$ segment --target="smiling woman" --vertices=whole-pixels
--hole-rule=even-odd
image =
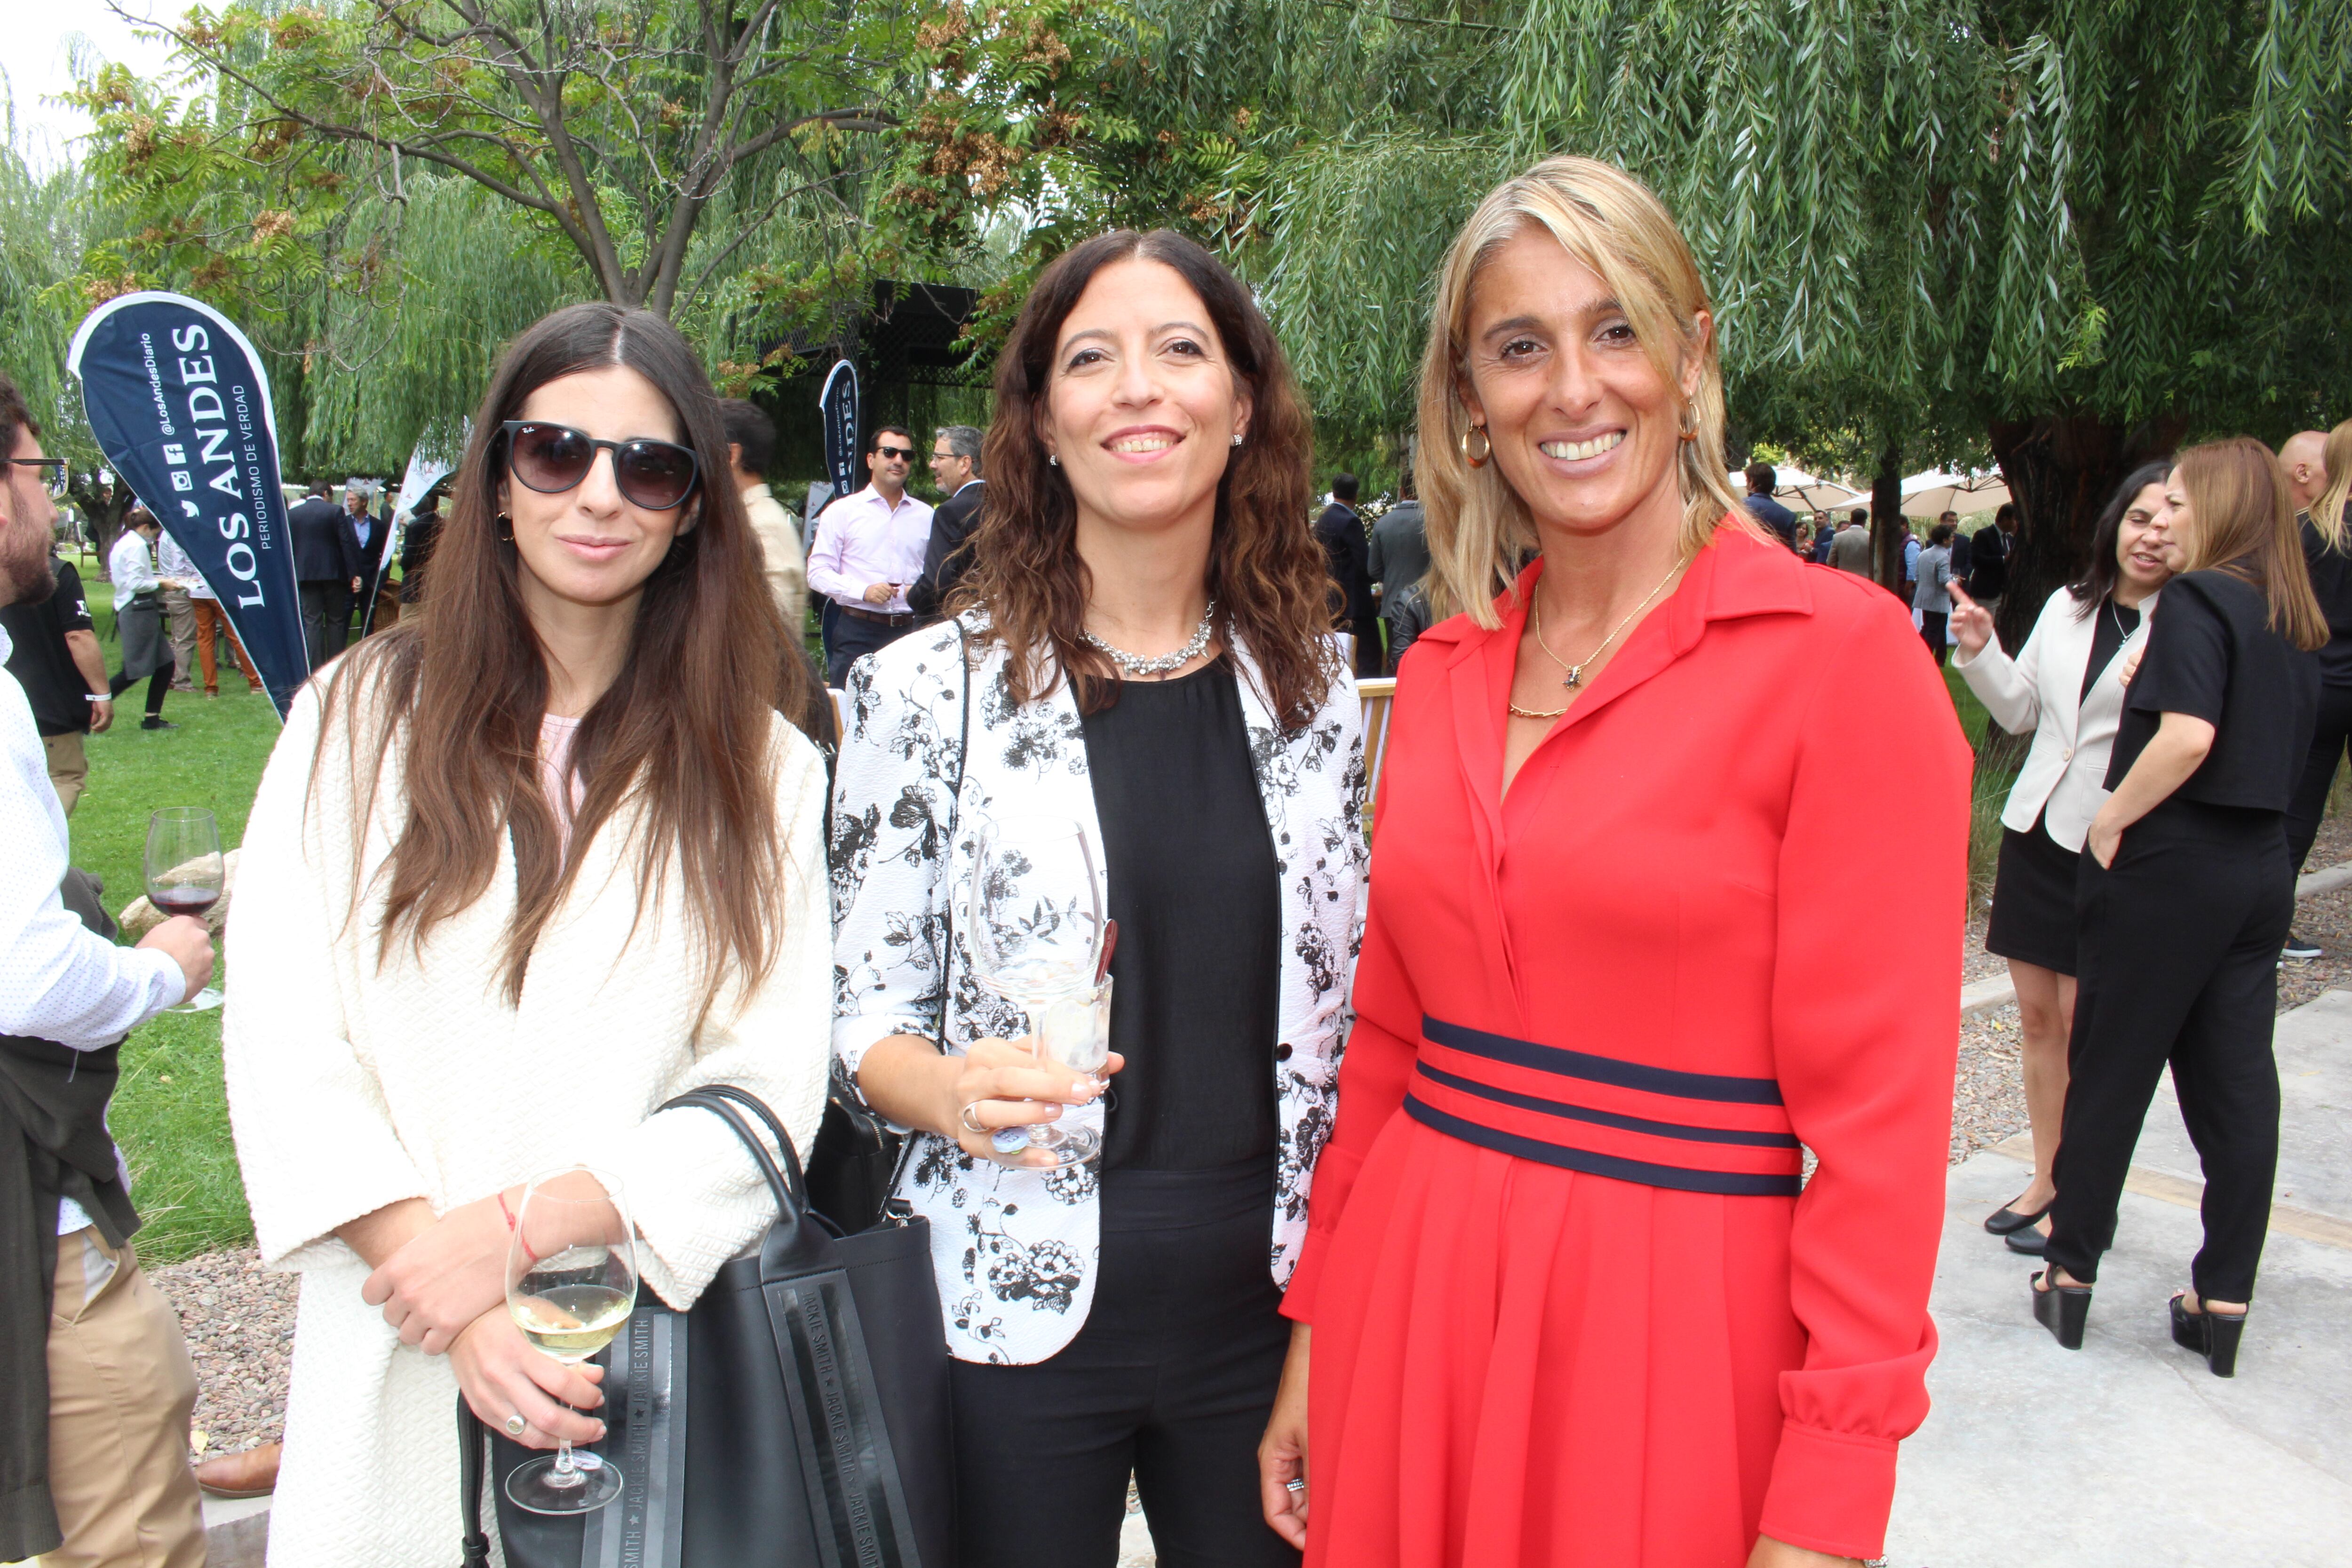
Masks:
[[[1274,335],[1240,282],[1193,242],[1161,232],[1104,235],[1065,254],[1037,283],[996,370],[997,413],[983,448],[991,491],[954,625],[915,634],[855,667],[835,798],[836,1053],[845,1074],[877,1110],[922,1135],[898,1194],[933,1224],[955,1380],[960,1552],[965,1568],[1111,1568],[1131,1473],[1164,1561],[1255,1568],[1295,1563],[1304,1507],[1265,1518],[1254,1459],[1293,1340],[1279,1313],[1328,1115],[1359,919],[1363,774],[1355,693],[1327,632],[1322,552],[1307,529],[1308,426]],[[1057,1168],[1022,1130],[1107,1098],[1102,1079],[1039,1059],[1024,1016],[974,985],[968,921],[982,823],[1075,827],[1100,850],[1096,877],[1117,938],[1107,952],[1110,1099],[1098,1163]]]
[[[1894,599],[1762,539],[1724,485],[1722,395],[1708,295],[1664,206],[1617,168],[1560,157],[1491,192],[1454,244],[1436,291],[1420,413],[1430,544],[1458,616],[1423,634],[1402,662],[1390,723],[1370,901],[1335,1131],[1317,1174],[1311,1230],[1284,1310],[1314,1333],[1286,1379],[1274,1431],[1304,1436],[1313,1500],[1308,1567],[1786,1568],[1876,1555],[1889,1512],[1897,1442],[1924,1416],[1928,1294],[1941,1216],[1956,1017],[1921,999],[1957,996],[1969,758],[1931,662]],[[1857,968],[1825,937],[1867,910],[1874,958]],[[1909,813],[1854,812],[1850,804],[1900,795]]]

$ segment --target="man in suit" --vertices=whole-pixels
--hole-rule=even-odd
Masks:
[[[1777,486],[1777,471],[1771,465],[1758,461],[1748,466],[1744,476],[1749,490],[1743,502],[1752,515],[1793,552],[1796,548],[1796,519],[1794,513],[1774,499],[1773,492]]]
[[[288,514],[288,527],[292,539],[306,647],[314,670],[342,650],[347,643],[351,605],[362,584],[358,543],[344,513],[329,500],[329,485],[319,481],[311,486],[308,496]]]
[[[973,426],[955,425],[938,429],[929,464],[939,489],[948,498],[934,510],[923,572],[907,594],[910,605],[927,623],[942,617],[948,599],[971,564],[970,539],[979,525],[986,489],[982,472],[982,432]]]
[[[1431,564],[1424,510],[1417,497],[1412,469],[1407,466],[1400,479],[1401,500],[1375,521],[1369,549],[1368,568],[1381,618],[1389,630],[1386,668],[1392,674],[1397,661],[1412,637],[1400,632],[1400,616],[1409,590],[1427,578]],[[1414,632],[1426,627],[1428,608],[1424,596],[1415,612]]]
[[[397,604],[391,592],[393,586],[385,574],[385,558],[394,534],[388,503],[380,516],[370,516],[371,488],[367,480],[354,479],[346,484],[345,516],[359,553],[359,568],[363,588],[355,591],[355,607],[360,616],[362,634],[394,623],[397,616]]]
[[[2009,556],[2019,513],[2014,502],[2002,504],[1997,510],[1993,527],[1979,530],[1972,539],[1966,589],[1971,598],[1989,608],[1994,607],[2005,592]]]
[[[1830,563],[1838,570],[1861,575],[1867,579],[1874,576],[1868,509],[1857,508],[1853,510],[1845,527],[1838,531],[1833,539]]]
[[[1385,663],[1375,602],[1371,594],[1368,540],[1360,518],[1353,506],[1360,485],[1356,476],[1344,472],[1334,477],[1331,502],[1314,524],[1314,533],[1326,551],[1333,584],[1334,628],[1351,632],[1354,638],[1354,664],[1359,677],[1378,676]]]

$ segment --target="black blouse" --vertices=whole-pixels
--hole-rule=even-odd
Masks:
[[[2214,724],[2217,733],[2207,758],[2176,793],[2179,798],[2213,805],[2284,811],[2302,772],[2315,722],[2319,680],[2318,661],[2268,627],[2268,604],[2262,590],[2223,571],[2198,571],[2175,578],[2166,586],[2139,669],[2132,681],[2105,783],[2110,791],[2118,786],[2155,733],[2164,712],[2181,712]]]
[[[2100,602],[2094,613],[2096,618],[2093,641],[2077,700],[2084,698],[2113,659],[2122,644],[2139,625],[2140,610],[2118,605],[2111,595]]]
[[[1273,1056],[1278,1029],[1280,921],[1277,862],[1251,758],[1235,671],[1223,660],[1171,681],[1124,681],[1116,705],[1082,720],[1106,861],[1109,914],[1118,923],[1109,1044],[1126,1061],[1110,1083],[1103,1169],[1195,1170],[1273,1155],[1280,1137]]]
[[[2303,548],[2312,584],[2331,630],[2331,641],[2317,652],[2325,683],[2336,687],[2352,686],[2352,552],[2329,547],[2307,513],[2300,521]],[[2352,502],[2347,502],[2347,512],[2352,515]]]

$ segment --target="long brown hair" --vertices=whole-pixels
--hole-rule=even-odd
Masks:
[[[1129,258],[1160,262],[1175,270],[1198,295],[1253,405],[1246,441],[1231,450],[1219,487],[1205,583],[1217,609],[1216,636],[1230,648],[1237,637],[1259,667],[1268,706],[1283,726],[1307,724],[1329,694],[1333,670],[1326,560],[1309,528],[1311,422],[1275,334],[1244,286],[1206,249],[1171,230],[1110,232],[1082,243],[1053,262],[1030,292],[994,372],[995,414],[982,447],[989,497],[973,543],[973,563],[950,607],[986,606],[991,635],[1011,649],[1006,679],[1015,702],[1033,701],[1070,673],[1082,712],[1098,711],[1117,701],[1120,677],[1109,659],[1080,640],[1090,581],[1076,547],[1076,506],[1066,475],[1049,463],[1041,431],[1059,330],[1097,272]]]
[[[599,302],[570,306],[541,320],[510,345],[478,411],[418,610],[344,658],[328,678],[327,713],[345,712],[361,826],[371,817],[382,759],[398,734],[404,740],[405,817],[380,878],[388,884],[378,931],[380,964],[404,939],[417,950],[434,927],[472,905],[492,883],[502,834],[511,836],[518,900],[502,953],[507,1000],[517,1003],[535,942],[577,877],[585,847],[627,801],[640,803],[632,835],[637,897],[660,899],[669,864],[704,963],[704,1014],[730,974],[750,983],[767,973],[778,949],[784,867],[769,766],[771,728],[781,713],[806,727],[823,700],[763,582],[759,546],[732,481],[719,410],[697,357],[675,328],[653,314]],[[613,683],[581,720],[570,762],[583,788],[566,848],[539,775],[539,737],[550,691],[545,655],[520,598],[517,549],[498,525],[506,458],[501,426],[537,388],[572,374],[617,364],[638,372],[667,398],[700,465],[694,521],[644,584],[626,657]]]
[[[2194,520],[2194,534],[2189,543],[2189,569],[2222,571],[2261,589],[2269,602],[2268,626],[2304,651],[2316,650],[2329,640],[2329,628],[2310,583],[2286,475],[2269,447],[2250,437],[2240,437],[2195,446],[2181,453],[2177,465]]]

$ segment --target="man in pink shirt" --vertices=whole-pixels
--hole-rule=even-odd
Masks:
[[[934,509],[905,492],[915,452],[912,434],[897,426],[877,428],[866,458],[871,479],[867,487],[831,502],[816,519],[805,571],[809,588],[828,599],[831,612],[824,616],[828,685],[842,687],[851,662],[888,644],[913,628],[917,621],[905,592],[922,572]]]

